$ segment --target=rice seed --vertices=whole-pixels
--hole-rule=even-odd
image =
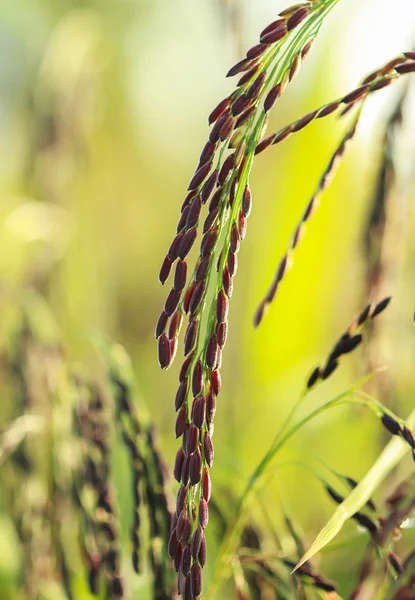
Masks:
[[[404,572],[404,568],[402,563],[399,557],[394,553],[389,553],[388,558],[391,565],[395,572],[398,576],[402,574]]]
[[[199,552],[198,557],[199,564],[200,564],[202,568],[205,566],[207,557],[207,550],[206,539],[203,533],[201,540],[201,543]]]
[[[201,594],[202,590],[202,570],[200,566],[194,563],[191,569],[191,594],[193,598],[197,598]]]
[[[173,288],[169,293],[165,302],[164,309],[168,316],[171,316],[177,308],[180,298],[181,293],[177,291]]]
[[[251,102],[250,97],[247,96],[247,94],[243,94],[237,98],[233,103],[231,108],[232,114],[233,116],[237,116],[241,114],[249,106]]]
[[[251,106],[245,111],[240,115],[235,124],[235,129],[237,129],[243,126],[250,118],[254,113],[256,109],[256,105],[252,105],[254,106]]]
[[[333,373],[338,366],[338,363],[335,359],[327,364],[321,375],[321,379],[325,380]]]
[[[235,122],[233,117],[229,116],[223,123],[219,131],[219,139],[222,141],[226,141],[229,137],[231,133],[233,130]]]
[[[185,430],[186,422],[186,411],[185,406],[182,406],[182,407],[179,412],[176,420],[176,424],[175,428],[176,438],[178,438],[182,436]]]
[[[161,313],[157,322],[155,334],[156,339],[158,339],[164,332],[169,318],[166,312],[163,310]]]
[[[400,424],[390,415],[386,413],[384,413],[381,418],[381,420],[386,429],[393,435],[400,435],[402,432]]]
[[[216,145],[213,144],[209,141],[207,141],[203,149],[199,159],[199,167],[203,165],[211,160],[216,149]],[[227,102],[229,101],[226,98]]]
[[[226,321],[228,313],[229,305],[229,301],[224,291],[220,290],[217,297],[216,308],[216,315],[218,323],[222,323]]]
[[[208,503],[211,497],[211,481],[209,469],[207,467],[204,469],[203,482],[203,487],[202,485],[203,492],[203,496],[206,501]]]
[[[229,177],[229,176],[234,168],[234,158],[233,154],[232,154],[227,157],[222,166],[221,170],[219,174],[218,181],[221,186],[223,186]]]
[[[318,380],[321,376],[320,369],[319,367],[316,367],[311,374],[307,382],[307,388],[310,389],[316,384]]]
[[[203,165],[197,169],[189,184],[188,189],[190,191],[197,189],[206,178],[210,171],[212,166],[212,162],[208,162]]]
[[[209,426],[212,424],[216,413],[216,395],[214,391],[210,390],[207,396],[206,415],[206,420]],[[205,453],[205,458],[206,456],[206,447],[204,451]],[[213,449],[213,444],[212,446],[212,451]]]
[[[176,505],[176,516],[179,518],[185,506],[188,489],[186,486],[181,486],[179,489],[177,496]],[[177,528],[177,523],[176,526]]]
[[[169,248],[168,253],[168,258],[173,262],[177,259],[178,255],[178,250],[184,235],[184,232],[179,232],[175,237],[172,242]]]
[[[202,467],[202,461],[200,453],[198,449],[190,458],[190,466],[189,471],[190,483],[193,485],[197,485],[201,481],[202,473],[201,469]]]
[[[186,284],[187,274],[187,263],[183,260],[179,260],[176,266],[175,276],[174,281],[174,289],[180,292],[184,288]]]
[[[217,208],[208,214],[208,215],[205,221],[203,229],[203,230],[204,235],[207,231],[211,229],[218,217],[219,213],[219,208]],[[210,256],[208,262],[209,265],[210,260]]]
[[[189,367],[193,360],[194,356],[194,352],[193,352],[187,356],[183,363],[179,373],[179,380],[181,384],[187,377],[189,368]]]
[[[251,85],[247,91],[246,94],[247,99],[251,101],[255,101],[258,97],[262,89],[266,79],[267,73],[266,71],[262,71],[258,76]]]
[[[181,544],[179,544],[177,548],[176,554],[174,557],[174,567],[176,572],[178,572],[180,568],[180,565],[183,548]]]
[[[170,366],[171,360],[170,344],[166,334],[163,333],[159,338],[158,343],[158,358],[161,369],[166,369]]]
[[[233,66],[228,72],[226,76],[227,78],[232,77],[237,74],[245,70],[254,63],[251,59],[244,58]]]
[[[230,250],[233,254],[234,253],[238,252],[240,248],[240,237],[237,224],[235,222],[232,226],[231,232],[230,243]]]
[[[206,417],[206,397],[202,395],[194,399],[192,407],[192,411],[191,415],[193,424],[199,429],[202,429],[205,423]]]
[[[386,309],[389,304],[391,300],[391,297],[387,297],[380,302],[376,305],[371,316],[372,320],[374,318]]]
[[[203,186],[201,194],[202,203],[205,204],[210,196],[213,190],[217,184],[219,174],[217,169],[215,169],[209,177]]]
[[[203,388],[204,379],[203,374],[203,369],[202,364],[200,360],[198,360],[195,365],[193,370],[192,383],[192,392],[194,397],[198,396],[201,392]]]
[[[412,449],[415,449],[415,437],[413,433],[409,430],[407,426],[404,426],[402,432],[401,431],[402,436]]]
[[[227,109],[229,107],[230,101],[229,97],[222,100],[210,114],[208,119],[209,125],[212,125]]]
[[[186,577],[190,571],[191,565],[191,557],[190,546],[188,543],[183,549],[182,557],[181,560],[180,569],[184,577]]]
[[[228,257],[227,263],[229,271],[231,277],[234,277],[236,273],[237,269],[238,261],[235,252],[230,251],[232,252],[229,252]]]
[[[206,462],[210,469],[213,465],[214,457],[214,449],[212,441],[210,434],[206,431],[204,438],[204,455]]]
[[[201,210],[202,204],[202,200],[200,195],[197,195],[193,200],[191,205],[187,214],[186,225],[186,229],[190,229],[195,226],[198,222]]]
[[[195,531],[192,538],[191,545],[191,552],[192,558],[196,560],[198,557],[200,551],[202,540],[204,536],[203,530],[202,529],[200,525],[199,525]]]
[[[209,517],[209,512],[208,505],[205,499],[201,498],[199,505],[199,523],[202,528],[202,529],[206,529],[208,523]]]
[[[208,367],[212,370],[216,369],[218,354],[218,345],[215,334],[212,334],[207,347],[206,352],[206,363]]]
[[[199,320],[191,320],[188,325],[185,335],[184,342],[184,352],[185,356],[191,352],[195,346],[197,335],[199,324]]]
[[[255,59],[260,57],[268,50],[268,46],[264,44],[260,43],[251,48],[247,51],[246,56],[249,59]]]
[[[187,393],[188,384],[186,379],[180,383],[176,396],[175,401],[175,410],[177,411],[182,407],[186,397]]]
[[[189,306],[189,310],[192,315],[197,311],[199,307],[205,292],[206,286],[205,281],[201,281],[196,284],[192,295]]]
[[[216,243],[220,227],[216,226],[206,232],[202,240],[201,247],[201,256],[203,257],[211,253]]]
[[[177,541],[177,537],[176,530],[175,527],[171,533],[168,544],[168,554],[172,560],[173,559],[174,559],[176,555],[179,546],[179,542]]]
[[[200,258],[198,264],[195,275],[195,280],[196,282],[200,281],[204,279],[207,273],[209,266],[211,258],[211,257],[212,256],[208,255],[206,257]]]
[[[176,480],[180,483],[181,478],[181,474],[185,457],[185,455],[181,447],[177,452],[175,460],[174,469],[174,476]],[[172,556],[170,555],[172,559],[174,555]]]
[[[216,368],[216,370],[210,372],[210,379],[212,387],[212,389],[216,395],[216,396],[220,393],[221,385],[221,377],[219,372]]]
[[[169,257],[170,256],[166,256],[163,262],[162,266],[160,270],[159,277],[160,282],[164,285],[164,284],[168,278],[171,271],[172,266],[172,262]]]
[[[178,257],[183,261],[189,253],[196,239],[197,235],[197,228],[191,228],[186,232],[181,240],[180,245],[177,252]]]
[[[286,23],[287,31],[290,31],[295,28],[309,15],[310,9],[307,5],[299,8],[290,16]]]
[[[261,35],[260,40],[261,44],[273,44],[279,41],[284,38],[287,32],[286,26],[284,21],[280,20],[274,29],[273,29],[264,35]]]

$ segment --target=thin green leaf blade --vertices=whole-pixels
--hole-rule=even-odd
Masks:
[[[318,535],[308,550],[297,564],[293,572],[299,568],[310,559],[333,539],[339,532],[347,519],[351,517],[363,507],[375,490],[408,451],[408,445],[401,438],[397,438],[390,441],[382,453],[355,489],[349,495],[337,508],[332,517]],[[409,427],[414,427],[415,423],[415,411],[413,411],[406,422]]]

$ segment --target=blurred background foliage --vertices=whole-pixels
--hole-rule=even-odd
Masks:
[[[91,337],[96,330],[123,344],[132,357],[138,388],[160,433],[163,450],[171,467],[175,453],[173,399],[179,365],[160,376],[153,331],[165,295],[157,280],[159,266],[175,228],[181,201],[207,133],[207,113],[232,87],[223,74],[257,38],[258,32],[288,3],[275,0],[89,0],[5,0],[0,9],[0,279],[3,340],[9,307],[18,304],[26,291],[34,289],[45,298],[53,314],[67,359],[97,368]],[[400,86],[393,87],[367,103],[359,134],[296,255],[295,264],[259,330],[252,328],[252,316],[342,130],[342,122],[334,119],[316,124],[257,159],[253,173],[254,208],[242,251],[230,316],[230,335],[224,358],[223,388],[218,407],[215,435],[216,461],[213,473],[214,498],[226,504],[226,489],[238,492],[269,444],[277,428],[301,390],[306,377],[368,299],[361,242],[380,159],[383,129]],[[410,0],[343,0],[326,21],[310,58],[271,116],[270,132],[354,87],[365,72],[413,45],[415,8]],[[398,198],[396,260],[380,293],[396,297],[379,325],[379,363],[387,363],[396,386],[391,408],[404,417],[413,405],[415,344],[411,321],[414,298],[414,206],[406,201],[414,197],[414,150],[410,134],[400,150],[403,191]],[[279,457],[277,464],[306,457],[312,462],[321,459],[339,471],[359,479],[375,459],[387,438],[372,414],[340,408],[308,426]],[[288,464],[276,471],[262,495],[274,527],[283,535],[281,505],[287,506],[309,542],[333,510],[319,483],[307,470]],[[18,599],[15,583],[21,559],[11,522],[0,496],[0,600]],[[348,590],[367,538],[351,522],[342,536],[355,535],[355,543],[322,554],[325,573]],[[336,377],[316,393],[319,400],[343,389],[366,370],[363,352],[344,362]],[[128,526],[127,468],[117,450],[115,477],[122,524]],[[0,413],[3,428],[11,412],[12,399],[3,386]],[[209,536],[211,562],[221,533],[213,526]],[[389,490],[411,467],[408,459],[388,485]],[[138,577],[134,587],[147,597]],[[414,125],[414,111],[407,118]],[[89,597],[80,590],[77,598]]]

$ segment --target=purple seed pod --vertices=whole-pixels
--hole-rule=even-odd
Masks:
[[[214,449],[212,441],[210,434],[206,431],[204,438],[204,454],[207,465],[211,468],[213,464],[214,458]]]
[[[275,103],[281,95],[281,84],[279,83],[272,88],[271,88],[267,95],[265,100],[264,103],[264,108],[265,112],[269,112],[273,107]]]
[[[200,453],[198,449],[190,458],[190,465],[189,472],[190,482],[193,486],[198,484],[201,480],[201,473],[202,461]]]
[[[199,441],[199,430],[195,425],[191,424],[187,429],[186,444],[186,448],[185,450],[187,455],[191,455],[196,451]]]
[[[233,291],[233,280],[231,276],[230,275],[228,266],[226,265],[223,272],[222,278],[222,282],[223,288],[225,293],[228,298],[231,298]]]
[[[176,503],[176,516],[179,517],[184,508],[186,502],[187,492],[188,491],[187,487],[183,486],[182,485],[179,489],[177,496]]]
[[[251,103],[251,98],[246,95],[248,94],[243,94],[237,98],[233,103],[231,108],[233,116],[237,116],[244,112],[248,107]]]
[[[242,241],[245,238],[247,229],[247,222],[242,210],[241,210],[238,216],[238,224],[239,234]]]
[[[190,205],[187,205],[182,212],[177,226],[177,233],[181,232],[185,227],[188,214],[190,209]]]
[[[362,312],[358,318],[358,324],[359,326],[363,324],[368,318],[373,308],[373,304],[368,304],[364,310]]]
[[[193,349],[195,345],[199,323],[199,320],[191,320],[188,325],[185,335],[184,342],[184,352],[185,356],[189,354]]]
[[[218,119],[215,123],[211,131],[209,136],[209,140],[212,144],[216,144],[219,140],[219,137],[220,131],[222,127],[227,120],[229,116],[229,115],[228,111],[225,111]]]
[[[181,540],[183,544],[187,544],[188,543],[190,539],[192,526],[189,518],[187,520],[184,525],[183,531],[182,538]]]
[[[252,196],[251,191],[249,186],[247,185],[245,188],[242,200],[242,211],[245,217],[248,218],[251,212],[252,206]]]
[[[217,169],[215,169],[209,177],[205,183],[202,189],[201,195],[202,203],[205,204],[210,196],[213,190],[217,184],[219,174]]]
[[[356,102],[365,96],[370,89],[370,84],[365,84],[360,86],[342,98],[342,103],[347,104]]]
[[[155,336],[157,340],[162,334],[165,330],[167,324],[168,318],[168,317],[167,313],[163,310],[160,315],[156,326]]]
[[[234,121],[233,117],[229,116],[223,123],[220,129],[219,134],[219,140],[224,141],[228,139],[230,135],[233,130],[235,121]]]
[[[287,32],[285,24],[282,20],[273,30],[272,30],[266,34],[260,36],[260,42],[264,44],[273,44],[281,40],[285,36]]]
[[[226,342],[227,336],[227,323],[226,321],[217,325],[216,334],[217,341],[220,348],[222,349],[224,346]]]
[[[185,378],[180,384],[176,395],[175,402],[175,407],[176,411],[180,409],[183,405],[184,401],[186,397],[188,385],[187,381]]]
[[[186,226],[187,229],[190,229],[195,226],[198,222],[201,210],[202,204],[201,196],[197,195],[194,199],[191,204],[187,215]]]
[[[389,414],[385,413],[384,415],[383,413],[381,420],[386,429],[393,435],[399,435],[403,432],[402,431],[400,424],[391,416]]]
[[[206,232],[202,240],[201,247],[201,256],[205,256],[211,253],[215,245],[218,236],[219,230],[218,226],[213,227],[213,228]]]
[[[206,410],[206,418],[207,422],[209,425],[213,422],[216,412],[216,394],[211,389],[207,397]]]
[[[171,534],[169,539],[168,546],[168,553],[171,559],[174,559],[176,555],[178,548],[179,544],[177,540],[176,529],[174,529]]]
[[[212,370],[216,369],[218,354],[218,345],[215,334],[213,334],[210,339],[207,347],[206,354],[206,363],[208,367]]]
[[[231,277],[234,277],[236,273],[238,264],[237,257],[235,253],[233,252],[229,252],[227,262],[229,270]]]
[[[339,363],[335,360],[333,360],[328,362],[326,366],[321,375],[321,379],[325,380],[331,375],[338,366]]]
[[[209,512],[208,505],[205,499],[203,497],[200,501],[199,506],[199,522],[202,529],[206,529],[208,523],[209,517]]]
[[[304,6],[299,8],[288,18],[287,23],[287,31],[290,31],[299,25],[308,15],[310,11],[310,9],[308,6]]]
[[[193,360],[194,356],[194,352],[192,352],[192,353],[188,355],[184,361],[180,370],[179,376],[179,380],[181,384],[187,377],[188,372],[189,368],[190,365]]]
[[[171,316],[177,308],[180,298],[181,293],[177,291],[173,288],[169,293],[165,302],[164,309],[168,316]]]
[[[216,149],[216,146],[209,141],[205,144],[205,146],[200,156],[199,163],[199,167],[203,166],[205,164],[210,161]]]
[[[316,118],[321,118],[327,116],[333,112],[338,109],[341,103],[337,101],[336,101],[327,105],[321,109],[320,110],[317,115]]]
[[[190,571],[191,563],[191,558],[190,545],[188,544],[184,547],[183,551],[181,561],[180,569],[184,577],[186,577]]]
[[[200,360],[198,360],[195,365],[193,370],[192,383],[192,392],[194,397],[198,396],[202,392],[204,380],[203,373],[203,369],[202,364]]]
[[[252,101],[256,100],[258,96],[260,93],[265,81],[267,73],[266,71],[263,71],[255,80],[250,87],[246,93],[247,98],[251,100]]]
[[[196,282],[200,281],[204,279],[208,270],[211,258],[209,254],[199,260],[198,265],[196,269],[195,278]]]
[[[214,210],[219,206],[223,190],[222,188],[219,188],[215,193],[210,202],[209,206],[209,210],[210,212]]]
[[[218,207],[209,213],[205,221],[203,228],[203,232],[204,234],[210,229],[211,229],[218,216],[219,212],[219,207]]]
[[[235,222],[232,226],[230,241],[230,251],[234,253],[238,252],[240,247],[240,238],[237,225]]]
[[[193,199],[197,194],[197,190],[193,190],[189,192],[188,193],[182,204],[181,210],[182,214],[185,210],[185,209],[189,207]]]
[[[191,598],[195,598],[199,597],[202,591],[202,570],[200,566],[194,563],[191,569],[191,578],[190,576],[191,584]]]
[[[171,518],[171,523],[170,530],[171,534],[176,527],[178,519],[176,512],[174,512]]]
[[[164,286],[164,284],[168,278],[171,271],[172,266],[172,262],[169,257],[170,256],[166,256],[161,267],[159,275],[159,280]]]
[[[210,372],[210,379],[212,387],[212,389],[216,395],[216,396],[220,393],[221,385],[221,378],[220,374],[218,370],[215,370]]]
[[[168,256],[172,263],[175,261],[178,255],[178,250],[182,240],[184,233],[180,231],[175,237],[172,242],[168,251]]]
[[[320,368],[318,367],[316,367],[311,374],[307,382],[307,388],[310,389],[316,384],[318,380],[321,376]]]
[[[199,525],[195,531],[192,538],[191,545],[191,554],[193,558],[193,559],[197,559],[198,557],[202,541],[204,534],[202,529]]]
[[[166,369],[170,366],[171,360],[170,345],[167,337],[164,333],[159,337],[158,344],[158,358],[161,369]]]
[[[299,131],[305,127],[315,118],[318,111],[315,110],[307,114],[303,117],[297,121],[293,128],[292,132],[297,132]]]
[[[391,296],[383,300],[376,305],[373,312],[371,317],[372,319],[385,310],[391,300]]]
[[[220,290],[217,297],[216,307],[216,311],[217,319],[218,323],[223,323],[227,318],[229,306],[229,301],[224,291]]]
[[[185,508],[187,507],[183,508],[179,515],[177,524],[176,529],[177,540],[180,542],[182,540],[183,532],[185,527],[185,523],[189,520],[187,508]],[[187,489],[182,487],[181,489]]]
[[[189,311],[190,301],[191,301],[195,287],[196,285],[194,281],[189,285],[187,289],[183,299],[183,311],[186,315]]]
[[[411,432],[407,426],[404,426],[402,432],[402,436],[412,449],[415,449],[415,438],[413,433]]]
[[[197,169],[194,175],[189,184],[188,189],[190,191],[197,189],[206,178],[212,167],[212,162],[208,162],[202,166]]]
[[[226,159],[223,164],[219,174],[219,178],[218,179],[219,185],[223,186],[227,180],[228,180],[229,176],[234,168],[234,156],[235,155],[231,154]]]
[[[284,24],[284,20],[280,18],[280,19],[277,20],[268,25],[265,29],[261,32],[260,37],[262,37],[266,35],[278,27],[279,27]]]
[[[206,539],[204,535],[204,533],[201,538],[201,543],[198,558],[198,560],[202,568],[205,566],[207,557],[207,548]]]
[[[175,557],[174,558],[174,567],[176,572],[178,572],[180,568],[180,565],[182,553],[182,546],[183,545],[179,544],[178,545]]]
[[[257,155],[264,151],[266,149],[275,142],[275,137],[274,135],[270,135],[262,141],[257,145],[255,151],[255,155]]]
[[[220,102],[217,106],[211,113],[208,120],[209,124],[210,125],[216,121],[224,112],[229,106],[230,102],[229,98],[226,98]]]
[[[170,362],[170,364],[172,364],[174,360],[177,353],[178,345],[178,337],[176,336],[169,338],[170,350],[171,357]]]
[[[253,61],[250,60],[246,58],[244,58],[233,66],[228,72],[226,76],[227,77],[232,77],[237,74],[246,70],[250,67]]]
[[[196,239],[197,235],[197,228],[193,228],[186,231],[181,241],[178,249],[177,254],[180,259],[184,260],[190,251]]]
[[[188,575],[184,583],[182,591],[183,600],[193,600],[193,596],[191,592],[191,579],[190,575]]]
[[[186,411],[185,406],[183,406],[177,416],[175,430],[176,434],[176,438],[179,438],[184,433],[186,424]]]
[[[201,281],[196,284],[190,301],[189,308],[190,313],[193,314],[197,311],[204,295],[206,287],[206,281]]]
[[[203,480],[203,496],[207,503],[208,502],[209,502],[211,495],[211,480],[209,470],[207,467],[204,469]]]
[[[264,54],[268,49],[267,45],[266,45],[259,43],[248,50],[246,57],[249,59],[253,59],[258,58]]]
[[[235,129],[237,129],[245,124],[250,118],[254,113],[256,109],[256,105],[252,105],[240,115],[235,124]]]
[[[177,291],[181,291],[185,287],[187,276],[187,265],[186,261],[179,260],[176,266],[174,282],[174,289]]]
[[[191,416],[193,424],[200,430],[204,425],[206,417],[206,400],[205,396],[201,395],[193,401],[192,410]]]
[[[185,487],[189,483],[190,465],[190,461],[188,456],[185,456],[182,467],[181,476],[181,482]]]
[[[177,452],[174,467],[174,476],[176,480],[180,483],[183,464],[185,457],[185,455],[181,447]]]

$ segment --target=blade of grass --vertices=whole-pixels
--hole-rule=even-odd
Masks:
[[[318,535],[308,550],[298,563],[293,572],[299,568],[332,540],[338,534],[346,520],[361,509],[376,489],[389,473],[400,461],[407,452],[408,448],[404,441],[398,438],[390,441],[380,456],[357,486],[345,500],[343,503],[339,505],[331,518]],[[415,411],[413,411],[408,418],[406,422],[409,427],[415,426]]]

